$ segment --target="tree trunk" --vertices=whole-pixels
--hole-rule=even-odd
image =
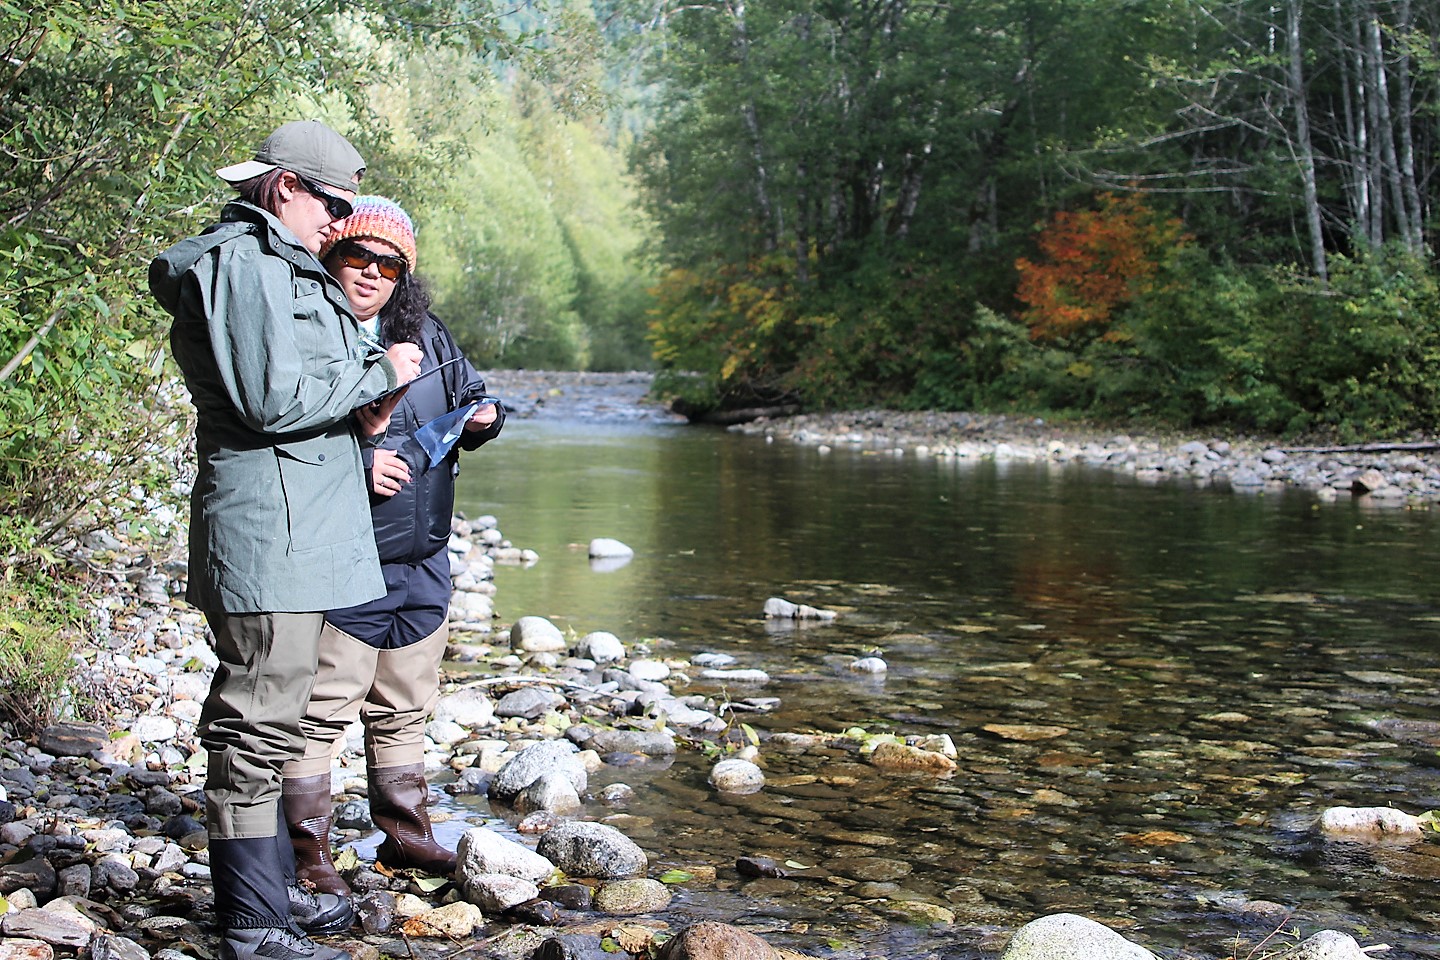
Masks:
[[[1343,7],[1344,0],[1333,0],[1334,34],[1337,44],[1342,44],[1340,55],[1336,57],[1340,72],[1340,87],[1343,110],[1342,152],[1348,168],[1348,173],[1343,183],[1349,209],[1348,223],[1363,227],[1369,221],[1369,199],[1363,112],[1363,68],[1351,58],[1356,48],[1352,42],[1347,49],[1344,45],[1354,20],[1347,19]]]
[[[765,144],[753,100],[747,99],[741,108],[741,115],[749,138],[753,165],[755,199],[760,218],[762,241],[767,252],[772,252],[777,249],[783,227],[777,223],[769,194]],[[746,25],[746,13],[744,0],[738,0],[731,9],[742,68],[748,73],[749,43]]]
[[[1367,226],[1367,236],[1371,245],[1378,248],[1383,242],[1385,214],[1382,137],[1380,131],[1380,116],[1378,75],[1382,67],[1363,35],[1370,19],[1367,8],[1366,23],[1357,23],[1357,31],[1361,33],[1359,52],[1362,64],[1362,75],[1365,79],[1365,122],[1366,126],[1368,187],[1370,196],[1370,217]]]
[[[1377,13],[1367,24],[1368,46],[1375,71],[1375,99],[1377,106],[1378,126],[1385,176],[1398,235],[1408,244],[1411,233],[1411,229],[1405,194],[1401,182],[1401,172],[1395,144],[1394,123],[1390,106],[1388,81],[1379,19]]]
[[[1300,0],[1287,0],[1287,32],[1289,48],[1289,85],[1296,124],[1305,216],[1310,242],[1311,264],[1313,272],[1323,280],[1328,278],[1327,266],[1317,188],[1314,155],[1302,65]]]
[[[1398,11],[1398,28],[1402,36],[1401,51],[1396,67],[1399,104],[1400,173],[1411,230],[1406,239],[1406,244],[1411,253],[1418,255],[1424,253],[1424,210],[1416,178],[1414,127],[1416,120],[1413,104],[1413,81],[1408,44],[1414,25],[1410,0],[1400,0]]]

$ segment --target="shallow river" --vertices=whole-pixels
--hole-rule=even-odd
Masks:
[[[1440,957],[1440,842],[1359,845],[1317,839],[1311,824],[1327,805],[1393,805],[1415,814],[1440,806],[1437,515],[1314,502],[1303,494],[1241,496],[1183,485],[1146,486],[1101,470],[924,460],[839,448],[834,452],[594,412],[585,418],[513,418],[501,439],[465,460],[459,507],[471,515],[493,512],[514,544],[539,551],[538,564],[496,572],[501,620],[541,614],[579,635],[601,629],[674,658],[719,651],[772,675],[767,686],[724,689],[698,682],[677,692],[781,699],[773,713],[740,715],[761,734],[795,731],[950,734],[959,750],[959,771],[949,779],[886,777],[844,748],[792,756],[760,746],[770,786],[752,798],[721,798],[705,784],[710,759],[684,751],[673,764],[606,769],[590,787],[623,780],[637,790],[617,825],[650,853],[653,876],[670,867],[716,867],[717,881],[680,887],[669,921],[707,917],[742,922],[778,945],[834,957],[965,958],[992,957],[993,933],[1055,911],[1083,912],[1168,958],[1244,957],[1272,931],[1342,929],[1392,960]],[[841,612],[833,624],[781,629],[760,616],[771,595]],[[942,903],[958,915],[955,927],[926,929],[886,918],[887,898]],[[816,878],[745,880],[733,871],[737,856],[766,856],[816,869]],[[635,560],[613,572],[592,571],[584,545],[602,535],[633,546]],[[883,679],[856,677],[845,668],[855,657],[879,653],[890,665]],[[479,822],[491,813],[477,798],[456,812]]]

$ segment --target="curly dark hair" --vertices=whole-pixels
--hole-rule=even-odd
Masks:
[[[382,336],[388,342],[408,341],[419,344],[420,331],[430,308],[431,301],[423,280],[407,269],[397,282],[391,297],[378,315]]]

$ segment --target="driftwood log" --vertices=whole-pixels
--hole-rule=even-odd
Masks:
[[[710,411],[693,415],[682,410],[675,410],[687,416],[692,423],[726,426],[754,421],[763,417],[773,418],[791,416],[800,412],[800,405],[777,405],[772,406]]]

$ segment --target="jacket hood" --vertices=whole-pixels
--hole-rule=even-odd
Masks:
[[[208,251],[240,235],[253,233],[261,238],[262,244],[271,249],[282,243],[305,250],[276,217],[261,209],[243,201],[233,201],[223,208],[220,222],[212,225],[199,235],[182,240],[155,258],[149,266],[149,286],[153,296],[167,312],[174,316],[179,306],[183,278]]]

